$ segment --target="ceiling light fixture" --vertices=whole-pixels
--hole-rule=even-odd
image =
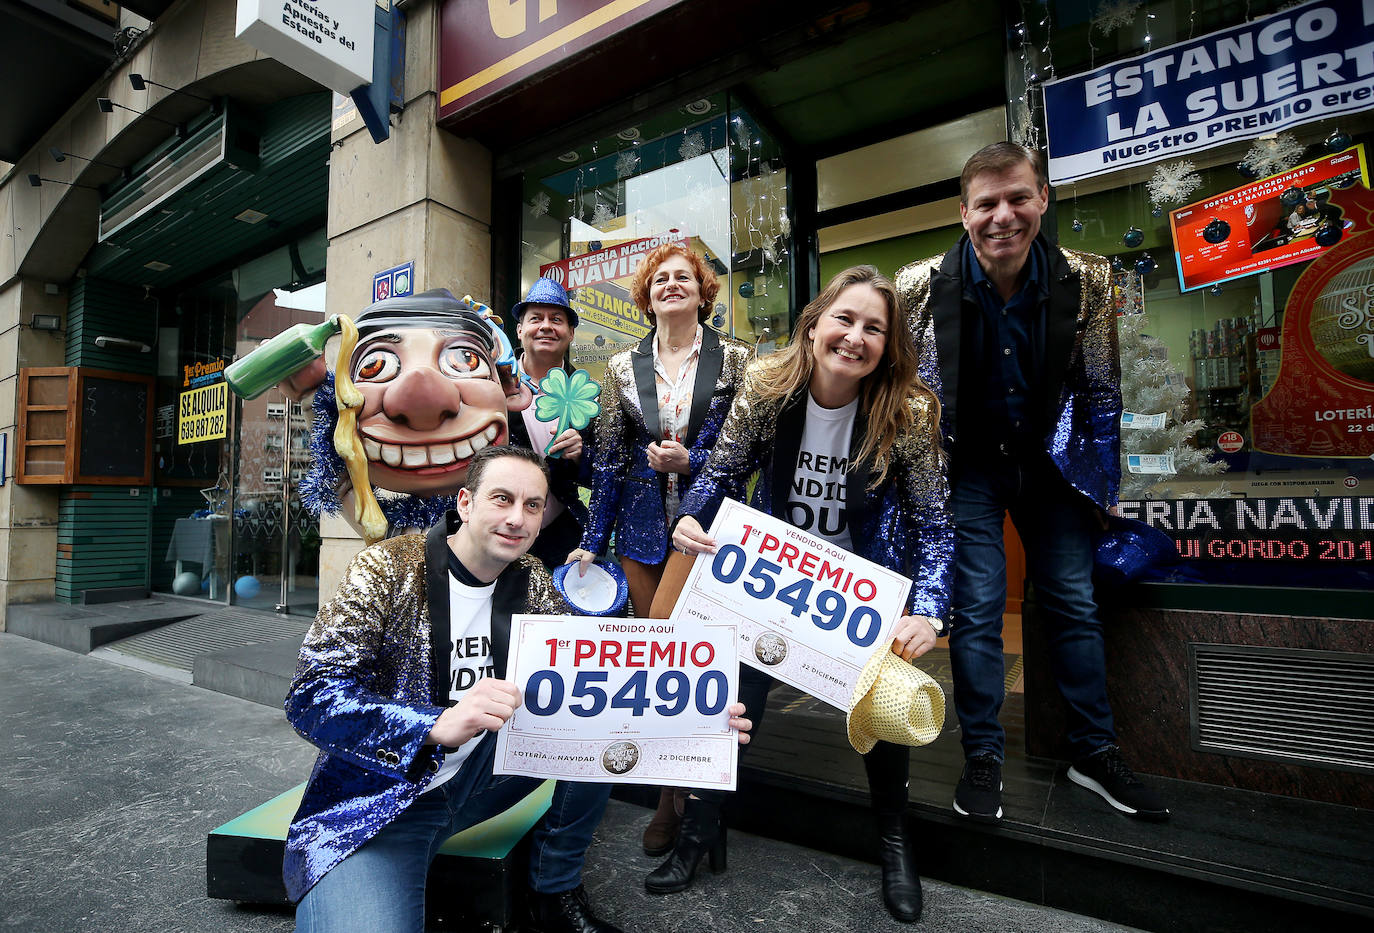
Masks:
[[[146,78],[138,73],[130,73],[129,78],[132,88],[136,91],[145,91],[149,85],[164,89],[174,94],[178,94],[210,104],[213,113],[218,115],[221,107],[221,101],[194,93],[187,90],[166,85]]]
[[[85,189],[99,191],[100,189],[94,186],[43,177],[35,173],[28,173],[27,178],[30,185],[36,188],[41,187],[44,182]]]
[[[59,163],[63,162],[68,158],[74,158],[97,165],[118,169],[126,180],[132,177],[131,169],[126,166],[120,166],[113,163],[86,157],[65,151],[58,147],[54,146],[47,149],[53,160]]]
[[[119,108],[154,121],[173,127],[179,139],[185,139],[188,134],[185,124],[173,122],[124,105],[105,97],[98,97],[96,100],[98,108],[101,112],[108,114],[113,113],[114,108]]]

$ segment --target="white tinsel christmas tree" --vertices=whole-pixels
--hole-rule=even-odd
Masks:
[[[1122,425],[1122,476],[1120,499],[1127,500],[1150,498],[1147,492],[1153,485],[1177,476],[1192,478],[1219,474],[1226,469],[1226,463],[1213,460],[1210,451],[1194,446],[1194,438],[1206,424],[1200,419],[1183,420],[1190,391],[1183,374],[1169,362],[1167,346],[1161,340],[1145,333],[1147,314],[1140,312],[1118,315],[1120,353],[1122,370],[1121,383],[1124,410],[1137,416],[1165,415],[1163,426],[1141,428]],[[1130,454],[1155,455],[1172,454],[1174,473],[1131,473],[1127,459]],[[1201,493],[1200,497],[1224,497],[1230,494],[1225,483],[1219,483],[1214,489]],[[1200,495],[1190,494],[1181,497],[1194,498]]]

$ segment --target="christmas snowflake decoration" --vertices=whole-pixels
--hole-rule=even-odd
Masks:
[[[701,133],[697,132],[685,137],[679,147],[678,152],[682,160],[687,161],[698,157],[705,153],[706,149],[704,138]]]
[[[751,141],[749,128],[740,118],[736,117],[732,124],[732,132],[739,147],[747,152],[749,150]]]
[[[1264,177],[1280,173],[1291,168],[1299,162],[1306,147],[1290,134],[1281,133],[1271,138],[1260,139],[1243,157],[1242,163],[1259,177]]]
[[[632,176],[638,167],[640,160],[638,152],[632,149],[620,152],[616,159],[615,170],[617,178],[624,179]]]
[[[1194,171],[1194,163],[1189,160],[1183,160],[1175,163],[1160,165],[1147,185],[1152,206],[1157,208],[1172,204],[1183,204],[1190,194],[1201,186],[1201,179]]]
[[[1116,31],[1133,23],[1144,0],[1105,0],[1096,7],[1092,20],[1093,27],[1104,34]]]
[[[684,200],[685,208],[688,213],[695,215],[705,214],[713,210],[716,203],[712,190],[709,186],[701,182],[694,182],[688,189]]]
[[[529,203],[529,210],[531,217],[537,218],[546,215],[551,204],[549,195],[543,191],[538,191],[534,196]]]
[[[1014,108],[1012,134],[1012,140],[1018,144],[1032,148],[1038,148],[1038,132],[1035,126],[1029,106],[1024,105]]]
[[[590,220],[590,224],[598,229],[602,229],[611,222],[614,216],[610,207],[604,203],[598,202],[595,207]]]

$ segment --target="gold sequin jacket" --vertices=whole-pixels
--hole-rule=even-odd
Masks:
[[[855,459],[868,425],[862,405],[856,415],[850,443],[851,470],[846,475],[846,510],[855,553],[912,579],[907,612],[948,621],[953,569],[954,531],[948,507],[948,487],[943,458],[936,441],[935,402],[925,392],[909,398],[915,427],[893,445],[891,465],[882,484],[870,490],[873,462]],[[691,515],[708,529],[724,497],[742,501],[749,477],[759,474],[749,505],[787,521],[787,495],[795,473],[806,416],[806,391],[784,398],[763,398],[747,374],[744,386],[735,399],[714,450],[699,477],[682,501],[677,517]]]
[[[283,869],[288,895],[297,902],[322,876],[393,820],[423,792],[444,758],[444,749],[424,742],[443,709],[448,706],[448,667],[450,663],[448,536],[457,528],[457,513],[452,512],[425,535],[398,536],[363,550],[351,563],[335,595],[320,610],[305,639],[285,705],[288,720],[301,735],[321,750],[288,833]],[[491,639],[495,677],[505,677],[512,613],[571,613],[540,562],[526,554],[498,577],[493,595]]]
[[[1052,245],[1042,238],[1050,266],[1043,373],[1044,391],[1037,417],[1045,425],[1044,448],[1066,480],[1105,511],[1117,501],[1120,482],[1120,419],[1123,408],[1120,387],[1120,363],[1110,264],[1105,257]],[[965,301],[961,266],[967,235],[949,253],[909,264],[898,271],[895,280],[921,360],[921,376],[942,396],[942,429],[946,451],[957,457],[960,436],[977,430],[977,423],[959,419],[960,337]]]

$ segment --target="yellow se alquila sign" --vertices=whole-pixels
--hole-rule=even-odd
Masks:
[[[222,381],[180,393],[178,413],[178,444],[186,444],[226,438],[227,421],[227,385]]]

